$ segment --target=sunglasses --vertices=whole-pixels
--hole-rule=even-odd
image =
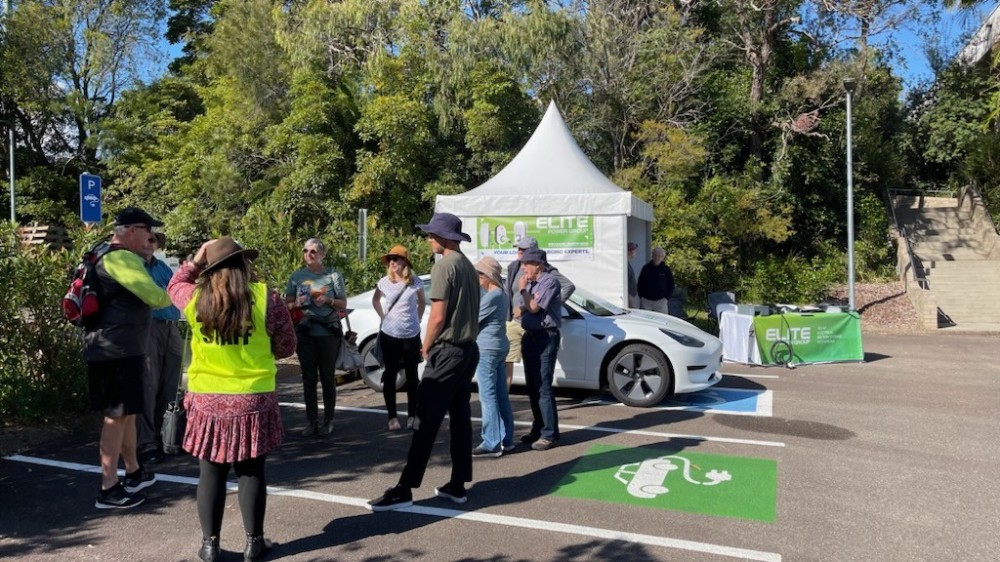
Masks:
[[[388,256],[387,257],[387,261],[392,262],[399,261],[403,261],[403,257],[394,255],[390,255]]]
[[[311,255],[315,255],[319,253],[318,250],[314,249],[303,248],[303,253],[306,254]]]

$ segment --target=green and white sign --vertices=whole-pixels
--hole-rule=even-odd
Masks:
[[[551,492],[555,495],[646,507],[769,522],[775,522],[776,512],[777,462],[772,460],[744,457],[736,457],[652,448],[630,448],[608,445],[593,445]]]
[[[762,364],[797,364],[858,361],[864,361],[859,314],[855,312],[845,313],[790,313],[754,317],[754,329]]]
[[[560,216],[479,217],[476,224],[478,256],[491,255],[502,262],[516,259],[516,250],[514,246],[522,237],[529,236],[537,238],[540,248],[546,251],[548,261],[562,261],[580,259],[592,259],[594,248],[594,224],[593,217],[588,215],[568,215]]]

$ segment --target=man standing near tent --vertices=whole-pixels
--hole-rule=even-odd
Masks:
[[[545,271],[546,257],[538,248],[525,250],[520,259],[525,273],[518,282],[518,294],[521,304],[514,316],[519,316],[524,332],[522,346],[525,376],[533,418],[530,432],[521,437],[522,443],[530,444],[533,450],[543,451],[554,447],[559,440],[558,415],[552,388],[555,367],[561,336],[560,332],[562,302],[560,298],[560,285],[555,276]]]
[[[674,280],[671,269],[664,263],[665,251],[662,247],[655,247],[652,252],[652,260],[643,266],[638,279],[637,289],[640,300],[640,305],[642,309],[654,311],[669,315],[668,301],[674,290]]]
[[[459,503],[465,503],[467,499],[465,484],[472,479],[471,383],[479,360],[479,353],[476,341],[479,331],[480,285],[476,268],[460,251],[460,241],[472,241],[462,230],[462,221],[451,213],[435,213],[429,223],[417,226],[429,235],[429,242],[433,252],[442,256],[432,267],[429,297],[432,304],[421,351],[427,362],[418,389],[416,418],[406,464],[397,485],[388,489],[381,497],[368,501],[371,511],[393,510],[412,505],[412,489],[420,487],[438,431],[446,413],[450,416],[450,445],[452,468],[449,483],[435,489],[435,495]]]
[[[539,250],[538,241],[532,236],[523,236],[515,246],[518,258],[510,262],[507,267],[507,273],[504,288],[510,304],[510,309],[508,313],[507,332],[510,347],[506,361],[506,375],[508,389],[511,385],[513,376],[513,364],[522,360],[521,343],[524,333],[520,320],[515,314],[523,303],[518,293],[515,289],[524,272],[521,266],[521,258],[525,251],[532,249]],[[575,285],[556,268],[545,261],[544,266],[545,272],[554,276],[559,282],[561,287],[560,296],[561,302],[567,301],[576,289]],[[542,256],[547,259],[543,251]]]

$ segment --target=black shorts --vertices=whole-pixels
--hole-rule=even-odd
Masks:
[[[141,413],[143,404],[143,374],[145,367],[145,354],[103,361],[88,361],[88,375],[91,407],[95,410],[101,410],[106,417],[117,417]]]

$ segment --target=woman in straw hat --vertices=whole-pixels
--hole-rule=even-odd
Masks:
[[[506,334],[506,320],[509,307],[501,276],[501,267],[495,258],[485,255],[475,265],[483,293],[480,301],[478,345],[480,353],[476,374],[478,385],[482,419],[481,444],[472,450],[473,457],[500,457],[504,451],[514,449],[513,416],[507,390],[505,361],[509,350],[509,341]]]
[[[421,358],[420,323],[425,307],[425,294],[422,280],[414,274],[408,251],[403,245],[396,245],[386,254],[381,257],[381,262],[387,269],[387,274],[379,280],[373,296],[372,305],[382,321],[378,337],[384,365],[382,381],[384,398],[388,415],[388,430],[397,430],[401,428],[396,407],[396,376],[400,368],[405,369],[407,401],[407,427],[412,428],[417,405],[417,391],[418,383],[417,368]]]
[[[259,560],[273,545],[263,537],[266,500],[265,458],[267,453],[281,444],[284,434],[277,396],[275,392],[276,359],[290,356],[295,351],[296,339],[288,310],[279,297],[256,278],[250,261],[258,256],[257,250],[245,249],[229,236],[204,243],[192,260],[181,266],[168,285],[168,292],[174,305],[182,311],[191,328],[191,362],[187,372],[188,390],[185,400],[187,424],[183,445],[186,450],[199,459],[198,511],[203,537],[199,558],[204,561],[215,561],[220,555],[219,539],[225,507],[227,479],[231,466],[238,477],[238,493],[246,537],[244,556],[247,561]]]

